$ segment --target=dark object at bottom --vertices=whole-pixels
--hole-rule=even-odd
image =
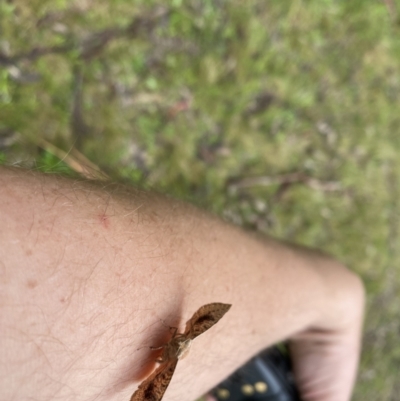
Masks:
[[[262,352],[252,359],[212,390],[212,394],[220,401],[300,401],[299,395],[294,383],[289,355],[285,348],[272,347]]]

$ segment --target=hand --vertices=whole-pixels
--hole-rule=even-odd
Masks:
[[[290,347],[296,383],[301,395],[302,401],[349,401],[356,377],[360,350],[362,320],[363,316],[364,298],[363,291],[355,291],[351,303],[347,303],[347,308],[337,308],[342,314],[339,327],[328,329],[311,328],[297,335],[291,339]]]

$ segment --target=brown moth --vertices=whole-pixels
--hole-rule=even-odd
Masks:
[[[219,321],[230,308],[231,304],[216,303],[212,303],[203,306],[187,321],[184,333],[177,333],[177,329],[175,329],[171,339],[168,343],[158,348],[163,348],[163,352],[161,358],[155,361],[161,364],[150,376],[141,383],[136,391],[132,396],[130,401],[160,401],[162,398],[171,380],[179,359],[184,357],[187,353],[190,347],[192,340],[206,331]]]

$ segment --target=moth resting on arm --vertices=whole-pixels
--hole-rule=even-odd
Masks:
[[[187,321],[184,333],[177,333],[177,329],[168,343],[162,346],[163,350],[162,357],[156,361],[161,364],[150,376],[141,383],[136,391],[132,396],[130,401],[160,401],[162,398],[171,380],[179,359],[186,355],[190,347],[192,340],[206,331],[219,321],[230,308],[231,304],[215,303],[211,303],[203,306],[195,312],[191,319]]]

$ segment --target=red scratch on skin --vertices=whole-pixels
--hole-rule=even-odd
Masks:
[[[108,216],[104,213],[103,213],[99,215],[99,220],[101,225],[106,229],[108,229],[110,226],[110,220]]]

